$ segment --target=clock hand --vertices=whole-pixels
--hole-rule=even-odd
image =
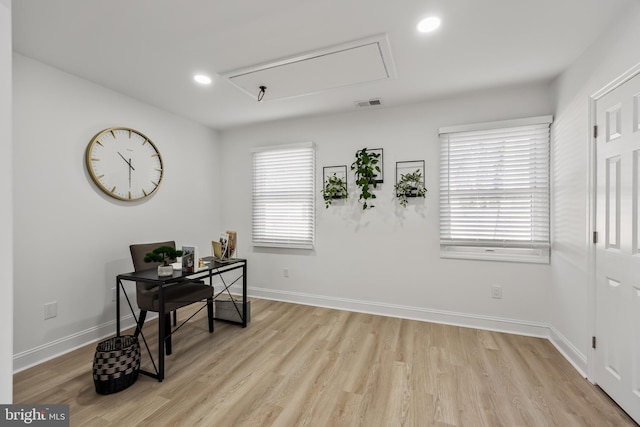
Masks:
[[[127,163],[130,169],[135,170],[131,163],[131,159],[128,160],[128,162],[120,152],[118,152],[119,156]]]

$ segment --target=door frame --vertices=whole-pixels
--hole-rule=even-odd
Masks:
[[[588,258],[587,268],[589,289],[587,302],[589,315],[588,319],[591,336],[596,336],[596,293],[597,289],[596,272],[596,248],[592,238],[592,232],[597,231],[602,236],[602,230],[596,229],[597,189],[597,172],[596,139],[593,133],[593,129],[597,122],[597,101],[636,76],[640,74],[640,62],[591,95],[588,102],[589,124],[588,128],[589,140],[588,173],[588,218],[587,223],[590,230],[587,230]],[[595,351],[591,344],[591,338],[587,336],[589,353],[587,357],[587,379],[593,384],[597,384],[595,376]]]

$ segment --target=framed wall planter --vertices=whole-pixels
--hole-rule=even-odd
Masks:
[[[330,206],[334,200],[341,199],[345,199],[348,197],[347,184],[347,165],[340,165],[338,166],[331,166],[323,167],[323,186],[322,193],[326,208]]]
[[[403,207],[407,207],[408,198],[422,197],[426,197],[425,176],[425,163],[423,159],[416,161],[404,161],[396,162],[396,179],[394,187],[396,196]]]
[[[355,155],[355,160],[351,165],[351,169],[355,175],[355,183],[360,192],[358,200],[362,205],[364,210],[375,206],[370,202],[377,197],[372,191],[378,184],[383,182],[383,149],[369,149],[365,147],[357,151]]]

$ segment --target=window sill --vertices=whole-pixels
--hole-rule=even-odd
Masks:
[[[544,264],[550,264],[550,253],[549,248],[515,248],[471,246],[457,246],[441,245],[440,250],[440,258],[480,260]]]
[[[302,244],[286,243],[264,242],[252,242],[252,246],[257,247],[266,248],[289,249],[297,249],[310,250],[314,250],[314,244]]]

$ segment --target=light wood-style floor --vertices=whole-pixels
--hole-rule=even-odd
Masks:
[[[93,344],[14,375],[14,403],[70,404],[71,426],[315,426],[592,426],[632,426],[637,425],[599,389],[580,376],[547,340],[450,326],[256,299],[252,299],[252,321],[246,329],[218,321],[214,334],[208,333],[203,310],[173,338],[174,353],[167,358],[167,378],[161,383],[143,375],[127,390],[107,396],[95,394],[91,370],[95,348]],[[146,336],[153,338],[156,328],[154,320],[145,326]],[[179,316],[186,316],[189,310],[183,309]],[[143,356],[143,364],[148,366],[148,357]]]

